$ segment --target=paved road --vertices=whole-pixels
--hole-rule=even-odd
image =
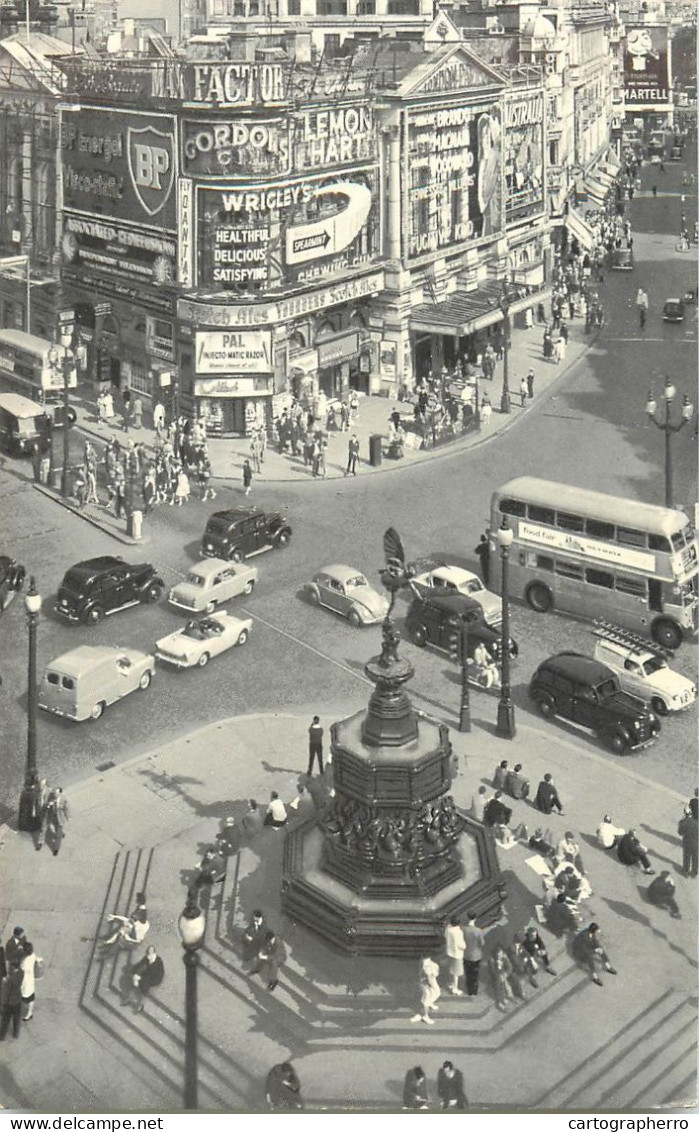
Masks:
[[[309,608],[299,595],[304,582],[327,561],[347,561],[377,579],[383,530],[391,523],[401,532],[409,556],[435,554],[473,567],[473,549],[486,522],[493,486],[526,472],[657,502],[663,499],[663,440],[643,414],[650,379],[659,393],[662,373],[671,372],[680,393],[693,395],[696,364],[696,310],[681,327],[663,325],[659,313],[664,297],[684,290],[695,261],[674,251],[681,167],[669,167],[662,191],[672,195],[636,199],[633,204],[636,268],[632,275],[612,273],[603,287],[608,323],[593,349],[550,394],[538,400],[508,432],[469,452],[448,454],[428,465],[385,476],[308,485],[257,483],[253,500],[259,507],[286,507],[295,532],[290,549],[258,557],[261,581],[252,599],[232,605],[255,616],[255,630],[247,646],[195,673],[159,671],[152,689],[110,709],[99,723],[74,725],[41,716],[39,738],[42,766],[50,778],[70,780],[107,761],[117,762],[221,716],[322,701],[340,702],[361,688],[363,662],[378,648],[379,629],[355,631],[328,612]],[[84,631],[58,622],[50,612],[50,597],[66,567],[83,556],[121,550],[101,533],[65,513],[35,492],[16,463],[8,461],[0,473],[0,525],[11,531],[10,548],[34,569],[47,601],[40,634],[40,664],[84,640]],[[149,547],[125,557],[153,559],[169,583],[181,577],[196,556],[207,512],[242,500],[237,488],[223,486],[215,505],[159,509],[153,520]],[[12,794],[21,779],[25,729],[26,635],[18,602],[3,617],[4,690],[7,723],[2,740],[3,778]],[[590,649],[589,628],[563,617],[536,615],[518,605],[513,611],[513,630],[524,646],[514,677],[514,696],[520,710],[527,711],[526,682],[540,659],[564,647]],[[696,712],[667,721],[659,743],[634,759],[645,774],[683,791],[694,784]],[[117,614],[91,632],[90,640],[147,649],[182,620],[164,605]],[[453,724],[458,701],[457,673],[444,658],[409,648],[418,672],[412,688],[424,696],[423,705]],[[689,509],[696,497],[695,443],[689,426],[675,439],[676,501]],[[649,288],[652,310],[641,341],[633,301],[639,284]],[[494,719],[495,702],[483,694],[474,697],[474,717],[486,721]],[[684,645],[676,666],[687,674],[696,672],[696,646]]]

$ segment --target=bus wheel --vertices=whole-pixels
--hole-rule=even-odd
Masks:
[[[680,647],[683,638],[681,630],[676,623],[666,618],[662,618],[653,623],[652,630],[652,636],[656,643],[665,648],[674,650]]]
[[[533,583],[527,588],[525,596],[529,605],[534,611],[543,613],[550,610],[553,603],[551,594],[547,587],[540,583]]]

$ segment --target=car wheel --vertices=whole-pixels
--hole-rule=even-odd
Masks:
[[[147,587],[142,596],[142,602],[150,604],[155,603],[160,600],[163,591],[163,587],[157,583],[153,583]]]
[[[680,647],[683,638],[681,629],[673,621],[664,618],[656,621],[652,627],[652,636],[656,643],[665,649],[675,650]]]
[[[318,606],[320,603],[320,596],[317,590],[312,589],[308,591],[308,600],[311,605]]]
[[[535,699],[536,707],[543,718],[548,719],[552,718],[555,714],[555,702],[550,696],[540,696]]]
[[[95,721],[99,719],[103,715],[105,708],[106,704],[102,701],[94,705],[94,706],[90,714],[90,719]]]
[[[146,690],[150,686],[152,679],[152,673],[147,669],[142,675],[139,681],[139,688],[142,690]]]
[[[553,603],[551,594],[547,587],[540,583],[533,583],[526,590],[526,599],[528,604],[534,611],[542,613],[547,612],[551,609]]]
[[[626,735],[620,731],[615,731],[606,736],[606,741],[609,748],[612,752],[618,755],[624,755],[628,753],[629,744]]]
[[[355,609],[351,609],[348,614],[348,620],[351,625],[355,627],[360,627],[362,623],[361,617]]]
[[[210,654],[206,652],[202,653],[197,662],[198,667],[205,667],[208,663],[210,659]]]
[[[669,709],[665,701],[660,697],[656,696],[651,699],[651,706],[657,715],[664,716],[668,714]]]
[[[247,642],[248,636],[248,629],[243,629],[240,633],[238,638],[236,644],[242,646]]]
[[[288,546],[290,539],[290,533],[282,531],[278,536],[277,541],[277,546],[280,548],[284,548]]]
[[[424,629],[417,627],[411,631],[410,638],[413,644],[418,647],[423,648],[426,644],[426,635]]]
[[[216,608],[216,600],[211,600],[213,601],[209,601],[205,607],[205,613],[210,614],[214,612]]]
[[[243,593],[246,597],[252,594],[254,587],[254,581],[250,580],[244,585]]]
[[[239,564],[242,560],[242,552],[238,549],[233,549],[229,554],[229,560]]]
[[[84,622],[88,625],[93,626],[99,623],[104,618],[104,611],[96,606],[87,611],[83,618]]]

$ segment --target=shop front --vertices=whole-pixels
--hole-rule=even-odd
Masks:
[[[196,331],[195,341],[193,393],[195,414],[206,422],[210,436],[248,435],[256,428],[268,428],[271,408],[271,397],[274,390],[271,331],[261,330],[229,331],[211,331]]]
[[[231,375],[219,377],[196,378],[194,382],[195,415],[206,423],[208,435],[212,437],[249,435],[254,429],[267,427],[271,400],[272,386],[272,375],[260,377],[245,377]]]

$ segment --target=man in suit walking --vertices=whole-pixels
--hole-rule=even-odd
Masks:
[[[317,759],[318,764],[319,774],[323,775],[323,737],[324,731],[320,723],[320,719],[317,715],[313,717],[311,725],[309,728],[309,757],[307,773],[308,777],[312,776],[314,763]]]
[[[464,960],[464,970],[467,996],[474,996],[478,994],[480,967],[484,952],[485,934],[476,924],[476,917],[474,912],[470,911],[467,914],[467,924],[464,930],[465,947]]]

